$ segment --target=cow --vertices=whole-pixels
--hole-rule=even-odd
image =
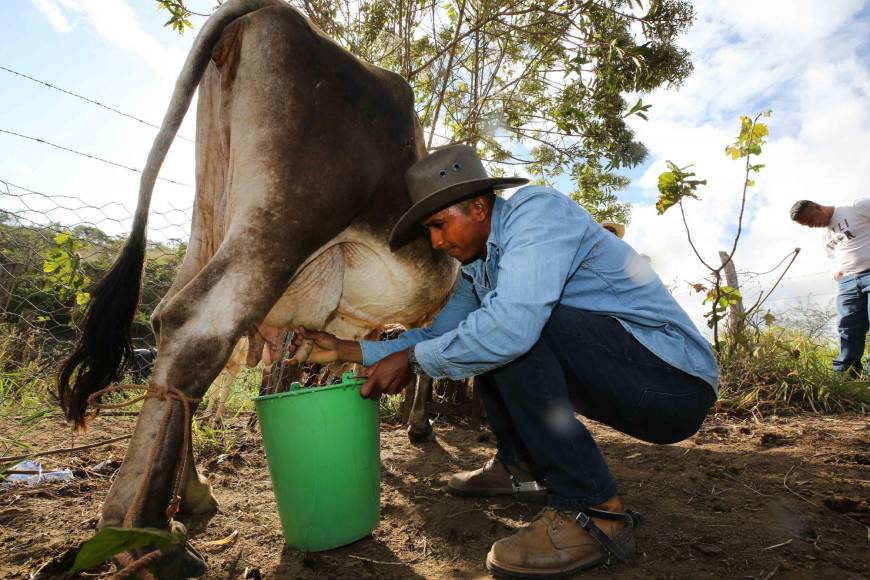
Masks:
[[[145,251],[148,210],[157,173],[197,88],[196,195],[188,250],[169,291],[151,316],[158,342],[158,357],[125,459],[103,505],[99,526],[178,528],[174,515],[206,516],[218,507],[207,483],[197,474],[189,442],[190,415],[242,336],[255,336],[257,327],[322,329],[354,340],[389,322],[411,327],[429,319],[447,298],[458,273],[458,262],[431,248],[422,230],[417,232],[392,252],[388,242],[389,231],[410,204],[403,178],[406,169],[427,154],[410,87],[400,76],[354,58],[282,0],[228,0],[204,24],[185,63],[143,171],[131,234],[112,268],[93,291],[79,342],[59,373],[58,392],[64,412],[77,428],[84,427],[89,400],[96,404],[130,358],[129,328],[137,307]],[[145,557],[152,573],[165,578],[204,574],[203,562],[189,545],[182,548],[148,552]],[[130,566],[144,552],[132,551],[116,557],[122,565]]]

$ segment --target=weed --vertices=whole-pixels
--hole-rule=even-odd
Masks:
[[[398,394],[396,395],[388,395],[382,396],[379,402],[379,415],[382,422],[389,423],[401,423],[401,407],[403,399],[403,395]]]
[[[750,341],[733,348],[724,348],[720,357],[720,389],[719,408],[738,413],[756,411],[762,413],[785,413],[803,410],[822,413],[841,412],[865,412],[870,403],[870,385],[866,382],[852,380],[849,376],[831,371],[831,362],[837,353],[831,344],[820,339],[812,339],[802,333],[773,326],[761,332]]]

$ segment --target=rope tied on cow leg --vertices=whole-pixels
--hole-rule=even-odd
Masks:
[[[140,511],[145,494],[151,480],[155,458],[165,438],[171,415],[173,402],[181,402],[184,413],[183,442],[176,465],[169,501],[166,511],[167,522],[171,522],[179,510],[181,497],[180,493],[188,467],[188,459],[191,436],[192,405],[198,404],[202,399],[189,397],[179,389],[149,381],[147,385],[129,384],[115,385],[98,391],[89,396],[88,403],[98,411],[102,409],[116,409],[126,407],[149,398],[165,401],[164,412],[139,485],[123,521],[123,527],[134,527],[134,516]],[[161,556],[161,550],[155,550],[136,560],[127,552],[117,555],[118,561],[125,567],[114,577],[121,578],[135,575],[140,572],[146,578],[153,577],[144,568]],[[144,394],[121,403],[112,404],[102,403],[96,400],[109,393],[145,389]]]
[[[93,393],[88,399],[88,403],[98,410],[103,409],[116,409],[126,407],[149,398],[164,400],[166,404],[163,416],[143,473],[143,477],[123,522],[124,527],[133,527],[133,516],[140,510],[146,489],[151,480],[154,461],[165,436],[171,415],[173,402],[177,401],[182,404],[185,420],[183,431],[183,441],[176,467],[168,506],[166,512],[167,520],[171,520],[178,511],[180,504],[180,492],[188,466],[187,461],[191,435],[190,431],[192,414],[191,406],[199,403],[202,399],[189,397],[179,389],[149,381],[148,385],[126,384],[111,386]],[[121,403],[109,404],[98,402],[98,398],[109,393],[143,389],[147,390],[144,394]]]
[[[131,577],[138,577],[143,580],[156,580],[152,574],[145,569],[147,566],[157,560],[162,554],[161,550],[157,549],[150,552],[138,559],[134,559],[129,552],[124,552],[116,556],[119,562],[124,568],[110,578],[110,580],[120,580]]]

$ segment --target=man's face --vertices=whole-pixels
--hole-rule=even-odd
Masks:
[[[806,207],[801,213],[795,221],[800,224],[805,226],[814,228],[827,227],[830,221],[830,217],[824,207],[816,204],[813,204]]]
[[[491,209],[483,196],[465,202],[461,202],[437,212],[425,220],[423,224],[429,231],[431,244],[434,249],[444,251],[464,265],[486,256],[486,244],[490,231],[490,223]]]

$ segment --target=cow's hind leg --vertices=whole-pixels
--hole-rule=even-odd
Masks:
[[[161,388],[195,401],[201,398],[212,381],[220,372],[240,336],[265,316],[281,294],[304,256],[314,250],[297,240],[295,245],[277,235],[271,237],[243,231],[238,237],[228,237],[215,257],[192,281],[164,306],[162,313],[159,355],[152,378],[156,396]],[[190,425],[183,404],[178,400],[148,398],[144,403],[124,462],[104,504],[100,526],[150,527],[165,528],[167,524],[167,508],[176,492],[192,502],[191,509],[209,509],[213,502],[194,472],[190,450],[184,450],[185,461],[179,461]],[[184,570],[179,568],[187,559],[168,554],[154,566],[161,577],[177,577],[199,571],[195,566]],[[298,258],[271,262],[259,259],[264,249],[257,244],[278,243],[286,256],[299,251]],[[324,236],[334,237],[336,231],[326,232],[302,231],[299,238],[321,246]],[[184,489],[176,483],[176,477],[188,486]],[[179,465],[188,470],[176,476]],[[192,415],[197,403],[192,401],[189,411]],[[181,509],[186,511],[189,507],[182,502]]]
[[[409,416],[408,435],[411,442],[415,443],[419,443],[431,440],[433,431],[431,423],[428,416],[427,403],[432,391],[432,378],[426,375],[417,375],[413,398],[413,405]]]

